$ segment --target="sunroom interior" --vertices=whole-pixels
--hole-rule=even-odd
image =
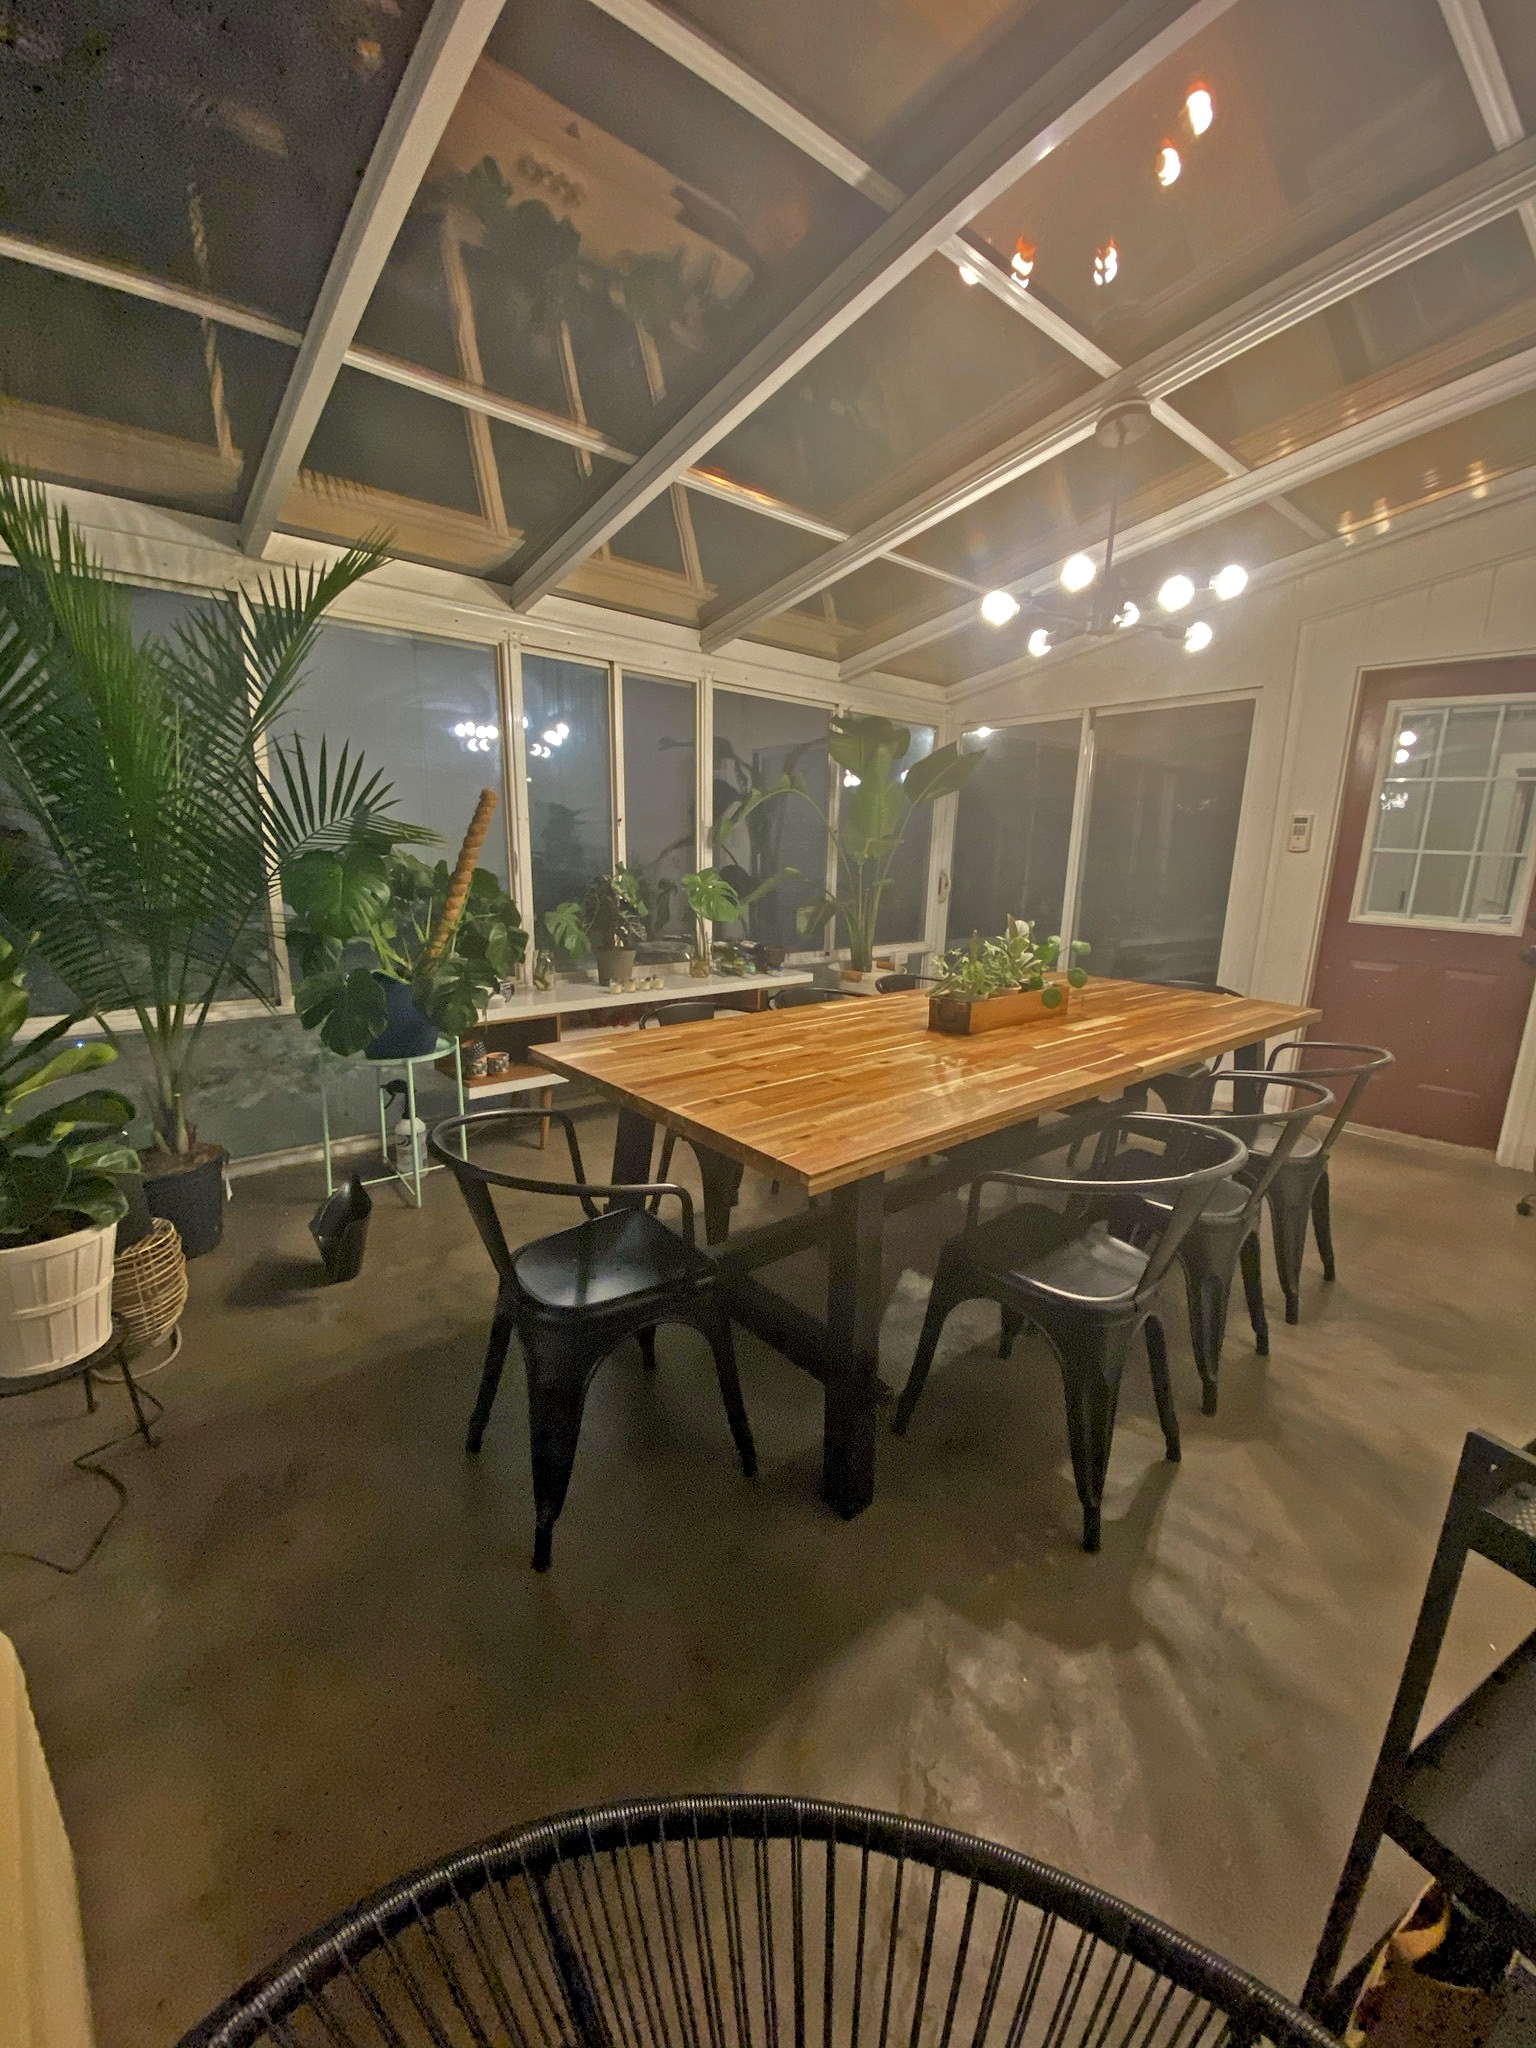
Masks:
[[[0,10],[0,1192],[0,1340],[0,1478],[0,1895],[0,2010],[25,2048],[205,2040],[743,2048],[905,2026],[913,2046],[1417,2039],[1390,2032],[1405,1915],[1435,1913],[1482,1958],[1487,2045],[1536,2040],[1536,1559],[1530,1183],[1536,1158],[1536,28],[1520,0],[269,0],[16,0]],[[580,1378],[564,1478],[549,1496],[531,1251],[611,1224],[694,1261],[683,1320],[631,1314]],[[554,1814],[590,1812],[578,1854],[622,1840],[698,1880],[692,1920],[619,1929],[519,1871],[445,1907],[440,1870],[380,1936],[378,1888]],[[1079,1220],[1136,1266],[1131,1359],[1090,1429],[1039,1272],[944,1292],[979,1244]],[[1473,1697],[1479,1850],[1398,1819],[1410,1743]],[[793,1848],[794,1998],[693,1864],[703,1826],[771,1891],[768,1828]],[[6,1268],[98,1220],[95,1334],[43,1356]],[[112,1212],[32,1200],[76,1052],[128,1106],[98,1109]],[[1191,1250],[1214,1205],[1085,1194],[1206,1145],[1240,1214],[1212,1336]],[[1424,1619],[1453,1534],[1519,1495],[1524,1535],[1477,1538],[1442,1645]],[[970,1954],[936,1872],[982,1882],[966,1839],[1012,1902]],[[833,1843],[860,1845],[892,1967],[864,1961],[865,1888],[834,1926]],[[1053,1949],[1002,2016],[1024,1906],[1098,1946]],[[1130,1947],[1036,1866],[1151,1918]],[[383,863],[375,907],[344,927],[349,848]],[[403,981],[425,1037],[391,1051],[381,985]],[[893,1906],[868,1872],[873,1842],[900,1842]],[[721,1909],[729,1957],[680,1960]],[[900,1916],[903,1856],[935,1873]],[[273,1962],[354,1906],[344,1936]],[[205,1167],[195,1220],[170,1182]],[[163,901],[173,846],[191,910]]]

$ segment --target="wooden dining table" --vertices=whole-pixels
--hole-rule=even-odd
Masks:
[[[921,992],[825,1004],[531,1048],[531,1057],[564,1076],[587,1081],[620,1107],[612,1179],[618,1185],[648,1181],[658,1125],[692,1143],[704,1182],[706,1229],[735,1318],[819,1379],[824,1390],[822,1491],[828,1504],[846,1518],[864,1510],[874,1493],[879,1327],[883,1310],[882,1231],[886,1214],[972,1181],[980,1169],[1056,1149],[1144,1100],[1145,1085],[1172,1069],[1300,1032],[1319,1015],[1312,1009],[1216,992],[1096,978],[1057,1016],[965,1037],[928,1029],[928,998]],[[748,1232],[728,1235],[730,1209],[745,1167],[807,1195],[807,1209]],[[827,1257],[826,1314],[818,1318],[756,1279],[756,1270],[819,1243]]]

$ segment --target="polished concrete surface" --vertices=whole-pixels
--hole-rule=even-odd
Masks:
[[[1233,1320],[1217,1418],[1202,1419],[1179,1306],[1172,1316],[1184,1463],[1165,1464],[1141,1367],[1128,1378],[1114,1451],[1102,1554],[1080,1553],[1058,1386],[1037,1342],[997,1363],[994,1309],[958,1312],[906,1441],[881,1433],[878,1501],[851,1525],[818,1504],[819,1390],[777,1355],[743,1339],[743,1378],[762,1463],[755,1483],[739,1475],[699,1339],[665,1331],[654,1382],[629,1347],[599,1373],[551,1575],[530,1574],[526,1422],[514,1363],[480,1460],[461,1451],[492,1292],[490,1267],[444,1175],[419,1215],[381,1195],[362,1277],[346,1289],[318,1288],[307,1228],[317,1176],[299,1169],[239,1183],[223,1249],[197,1264],[182,1356],[149,1383],[167,1403],[161,1449],[129,1441],[107,1455],[132,1497],[96,1559],[74,1577],[0,1557],[0,1623],[19,1647],[77,1856],[101,2048],[166,2044],[245,1974],[315,1923],[410,1866],[524,1818],[619,1795],[749,1786],[851,1799],[930,1817],[1021,1847],[1136,1901],[1292,1992],[1299,1986],[1374,1757],[1464,1431],[1536,1435],[1536,1222],[1514,1214],[1522,1180],[1483,1161],[1359,1136],[1342,1146],[1333,1178],[1341,1279],[1326,1289],[1310,1259],[1300,1327],[1278,1324],[1267,1363]],[[89,1419],[75,1385],[0,1404],[0,1548],[75,1558],[111,1501],[70,1459],[128,1427],[121,1390]],[[884,1372],[905,1375],[937,1246],[960,1220],[953,1201],[898,1217],[888,1239]],[[1444,1672],[1447,1691],[1480,1675],[1536,1619],[1536,1597],[1475,1560]],[[511,1199],[508,1219],[527,1233],[573,1220],[569,1206]],[[1373,1927],[1410,1891],[1412,1872],[1397,1858],[1366,1908]],[[774,1276],[791,1291],[815,1288],[810,1257]],[[769,1206],[767,1185],[748,1176],[744,1215]],[[600,1160],[605,1120],[590,1114],[584,1142]]]

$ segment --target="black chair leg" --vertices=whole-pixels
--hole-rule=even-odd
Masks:
[[[1010,1358],[1017,1339],[1026,1327],[1026,1318],[1005,1306],[1002,1310],[998,1357],[1003,1360]]]
[[[740,1385],[730,1316],[724,1301],[717,1296],[704,1298],[695,1309],[697,1324],[709,1342],[713,1355],[718,1385],[744,1475],[749,1478],[756,1477],[757,1461],[754,1441]]]
[[[564,1505],[576,1452],[590,1376],[614,1340],[524,1323],[519,1332],[527,1362],[532,1473],[536,1521],[532,1568],[542,1573],[552,1564],[552,1532]]]
[[[1282,1171],[1268,1191],[1276,1269],[1285,1302],[1285,1321],[1295,1325],[1300,1319],[1300,1280],[1305,1250],[1311,1191]]]
[[[1198,1221],[1178,1252],[1185,1280],[1192,1348],[1202,1388],[1202,1413],[1213,1416],[1217,1411],[1219,1369],[1229,1308],[1236,1248],[1203,1232]]]
[[[1337,1278],[1332,1237],[1329,1175],[1326,1166],[1312,1191],[1311,1214],[1314,1233],[1322,1264],[1324,1282],[1333,1282]]]
[[[1259,1235],[1255,1231],[1245,1241],[1239,1254],[1247,1306],[1258,1355],[1268,1357],[1270,1348],[1267,1316],[1262,1283],[1262,1255]]]
[[[637,1342],[641,1351],[644,1370],[649,1374],[654,1374],[657,1369],[656,1342],[656,1333],[654,1325],[636,1331]]]
[[[951,1258],[947,1245],[939,1259],[916,1352],[892,1421],[893,1433],[904,1436],[931,1367],[939,1336],[950,1312],[966,1295],[959,1262]]]
[[[513,1330],[512,1316],[498,1309],[493,1319],[478,1393],[466,1436],[466,1453],[473,1454],[480,1452],[484,1434],[498,1390]]]
[[[1165,1333],[1160,1319],[1153,1314],[1147,1318],[1145,1332],[1150,1374],[1156,1406],[1165,1439],[1165,1455],[1168,1462],[1179,1462],[1181,1458],[1180,1430],[1172,1392]],[[1214,1383],[1210,1390],[1214,1408]]]
[[[1059,1325],[1045,1329],[1060,1363],[1073,1468],[1082,1512],[1082,1548],[1091,1553],[1100,1549],[1102,1500],[1120,1383],[1132,1334],[1130,1325],[1062,1318]]]

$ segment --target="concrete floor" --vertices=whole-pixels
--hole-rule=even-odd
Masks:
[[[849,1526],[818,1505],[819,1391],[780,1357],[744,1340],[743,1375],[762,1465],[754,1484],[738,1474],[699,1340],[664,1332],[657,1381],[621,1353],[596,1381],[552,1575],[530,1574],[526,1422],[513,1372],[478,1464],[460,1448],[493,1291],[489,1266],[444,1175],[419,1216],[380,1198],[363,1277],[347,1289],[317,1289],[305,1223],[317,1196],[312,1169],[241,1181],[221,1251],[197,1264],[183,1356],[151,1383],[167,1402],[163,1448],[112,1453],[132,1502],[96,1560],[75,1578],[0,1558],[0,1624],[18,1644],[77,1856],[101,2048],[167,2043],[252,1968],[335,1910],[412,1865],[518,1820],[615,1795],[748,1786],[849,1798],[939,1819],[1018,1846],[1129,1897],[1292,1992],[1299,1987],[1377,1746],[1464,1431],[1474,1424],[1521,1442],[1536,1431],[1536,1224],[1513,1213],[1522,1178],[1466,1157],[1353,1137],[1333,1175],[1341,1280],[1326,1291],[1310,1262],[1300,1328],[1279,1325],[1267,1364],[1233,1327],[1218,1419],[1202,1420],[1180,1312],[1173,1319],[1184,1464],[1165,1465],[1142,1372],[1126,1383],[1100,1556],[1080,1554],[1058,1386],[1037,1344],[995,1362],[995,1310],[959,1313],[906,1442],[881,1434],[878,1502]],[[75,1556],[108,1502],[68,1461],[126,1422],[121,1392],[93,1419],[70,1387],[0,1407],[0,1546]],[[905,1374],[937,1245],[960,1220],[952,1202],[901,1216],[889,1235],[885,1376]],[[1536,1619],[1536,1597],[1475,1561],[1444,1673],[1447,1691],[1479,1677]],[[1390,1864],[1364,1918],[1377,1927],[1413,1883],[1402,1860]],[[520,1202],[510,1216],[529,1232],[573,1220],[568,1206]],[[599,1160],[605,1120],[592,1113],[585,1140]],[[769,1199],[749,1175],[744,1215]]]

